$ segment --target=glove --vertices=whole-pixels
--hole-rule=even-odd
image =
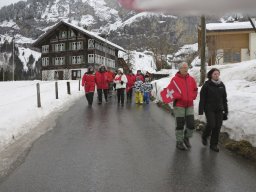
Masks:
[[[125,82],[121,81],[121,85],[125,84],[123,83]]]
[[[224,112],[223,114],[223,118],[224,122],[226,120],[228,120],[228,113]]]

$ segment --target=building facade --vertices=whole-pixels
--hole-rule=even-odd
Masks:
[[[42,80],[64,80],[71,79],[73,80],[80,79],[85,72],[86,72],[89,65],[95,66],[96,70],[98,66],[103,65],[111,69],[116,69],[118,62],[118,51],[124,51],[123,48],[93,33],[82,28],[64,21],[60,21],[60,22],[50,29],[36,40],[33,45],[41,50],[42,55],[41,59],[42,63]]]
[[[230,63],[236,63],[256,59],[256,34],[250,22],[238,22],[234,23],[211,23],[206,25],[206,42],[208,61],[209,65],[221,64]],[[201,46],[201,29],[199,26],[198,35],[198,39],[199,51]]]

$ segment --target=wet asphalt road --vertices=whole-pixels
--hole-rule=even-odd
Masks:
[[[174,120],[171,115],[158,108],[155,104],[144,106],[127,105],[122,108],[117,106],[114,102],[99,106],[95,103],[93,108],[88,108],[84,98],[79,101],[58,119],[56,127],[38,140],[33,146],[24,163],[0,184],[0,192],[237,192],[256,192],[256,169],[255,164],[240,158],[223,149],[219,153],[215,153],[202,146],[199,135],[195,134],[192,140],[193,149],[186,152],[175,150]]]

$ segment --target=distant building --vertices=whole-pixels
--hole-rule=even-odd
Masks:
[[[249,60],[256,59],[256,34],[250,22],[237,22],[233,23],[211,23],[206,25],[206,43],[207,49],[208,61],[207,61],[209,65],[229,63],[235,63]],[[198,29],[198,39],[199,51],[201,46],[201,26]]]
[[[123,48],[83,28],[64,21],[60,21],[60,22],[51,28],[44,34],[37,39],[33,44],[33,46],[41,49],[42,55],[42,80],[52,80],[56,79],[60,80],[67,79],[71,79],[73,80],[80,79],[82,75],[86,72],[89,65],[92,65],[96,68],[101,65],[104,65],[109,68],[114,69],[118,66],[118,51],[124,51]]]

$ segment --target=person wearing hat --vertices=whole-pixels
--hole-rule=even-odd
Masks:
[[[96,81],[98,97],[98,104],[102,104],[102,96],[104,93],[105,100],[107,104],[108,100],[108,94],[109,84],[108,75],[106,69],[107,68],[103,65],[102,64],[99,68],[98,72],[97,70],[95,77],[96,75]]]
[[[84,87],[86,99],[87,99],[89,107],[90,105],[91,107],[93,103],[93,99],[95,90],[95,77],[94,70],[92,66],[90,66],[89,65],[88,70],[83,76],[82,79],[82,86]]]
[[[188,70],[188,64],[185,62],[181,62],[178,66],[179,71],[176,74],[172,79],[171,82],[175,84],[175,86],[179,93],[179,97],[174,98],[173,105],[174,114],[176,123],[176,142],[177,140],[176,147],[180,150],[186,150],[191,148],[190,140],[188,140],[192,137],[194,129],[194,113],[193,100],[195,100],[197,96],[197,85],[195,79],[191,76],[189,75]],[[185,124],[186,126],[185,131],[184,128]]]
[[[217,68],[212,68],[207,74],[208,79],[204,84],[200,92],[199,111],[199,115],[203,115],[204,112],[206,117],[207,123],[206,128],[203,132],[202,137],[202,141],[203,145],[207,145],[208,141],[207,142],[209,136],[211,136],[210,143],[210,149],[216,152],[219,152],[218,144],[220,131],[222,126],[223,120],[227,120],[228,113],[227,96],[226,89],[224,83],[220,80],[219,75],[220,77],[220,72]]]
[[[119,67],[118,72],[114,79],[114,83],[116,84],[116,88],[118,101],[118,106],[121,103],[122,106],[124,106],[124,95],[126,87],[127,81],[126,75],[123,74],[123,70],[124,69],[120,68]]]

